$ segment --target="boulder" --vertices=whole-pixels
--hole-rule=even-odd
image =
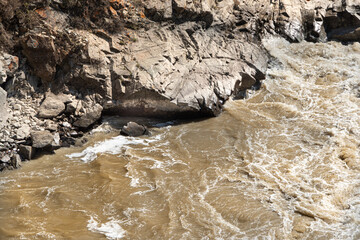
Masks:
[[[0,85],[6,82],[8,76],[13,76],[13,75],[18,68],[19,64],[19,58],[15,56],[10,55],[6,53],[1,53],[0,56]]]
[[[18,140],[22,140],[27,138],[30,134],[31,129],[28,125],[24,125],[22,126],[18,129],[16,131],[16,139]]]
[[[75,114],[75,116],[78,116],[80,114],[80,110],[82,106],[81,100],[75,100],[71,102],[66,105],[66,113],[69,114]]]
[[[121,130],[121,132],[120,132],[122,135],[136,137],[144,135],[148,135],[149,133],[148,128],[143,125],[138,124],[135,122],[128,122]]]
[[[60,138],[58,133],[52,134],[51,132],[44,130],[46,131],[35,131],[31,132],[32,147],[39,149],[43,149],[43,148],[47,149],[52,150],[58,149],[60,146]]]
[[[98,120],[100,119],[102,112],[103,108],[101,105],[97,104],[94,105],[90,107],[86,108],[85,107],[85,112],[78,120],[73,123],[73,125],[77,127],[86,128],[93,124]]]
[[[19,155],[25,160],[29,160],[33,159],[33,158],[35,155],[35,149],[31,146],[24,145],[20,145],[19,148]]]
[[[177,26],[167,27],[138,32],[137,41],[130,44],[119,54],[113,54],[109,57],[112,61],[107,65],[99,65],[99,68],[109,68],[111,73],[111,85],[101,85],[108,90],[101,89],[98,93],[107,92],[112,93],[107,95],[111,100],[104,105],[106,111],[113,114],[160,117],[180,117],[206,115],[213,116],[220,113],[222,104],[232,95],[236,95],[239,87],[249,88],[258,81],[264,79],[267,66],[267,52],[255,43],[246,40],[249,36],[243,32],[234,37],[230,38],[219,28],[201,28],[197,22],[188,22]],[[93,48],[97,48],[103,45],[94,45]]]
[[[52,118],[57,116],[60,114],[65,111],[65,105],[62,99],[52,94],[49,94],[42,103],[39,110],[38,115],[39,117],[44,118]]]
[[[76,139],[72,137],[64,137],[60,140],[62,140],[62,145],[60,146],[65,147],[69,147],[73,145],[75,145],[76,141]]]
[[[7,154],[5,154],[1,159],[0,161],[3,163],[9,163],[11,159],[11,157]]]
[[[11,152],[7,154],[6,154],[1,158],[0,163],[0,171],[4,170],[5,169],[10,169],[8,170],[16,169],[20,167],[21,167],[21,159],[20,155],[15,152]]]
[[[11,156],[11,158],[10,165],[14,168],[16,169],[20,167],[21,167],[21,158],[19,154],[15,153]]]

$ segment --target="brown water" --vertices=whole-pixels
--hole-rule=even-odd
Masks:
[[[224,113],[216,118],[177,125],[166,125],[152,128],[152,137],[132,138],[117,136],[117,132],[99,132],[94,134],[90,142],[82,148],[60,149],[55,155],[45,156],[38,160],[26,163],[20,170],[0,174],[0,239],[216,239],[360,239],[360,167],[359,163],[360,125],[360,102],[359,96],[360,72],[360,43],[344,46],[338,43],[316,44],[311,43],[289,44],[283,40],[271,39],[264,42],[274,59],[262,89],[251,93],[249,100],[228,102]]]

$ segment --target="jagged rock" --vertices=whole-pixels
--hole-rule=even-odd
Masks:
[[[56,71],[56,66],[61,64],[74,47],[81,45],[81,44],[76,37],[63,29],[61,22],[64,22],[64,14],[57,14],[53,11],[49,9],[48,25],[53,27],[50,31],[42,32],[30,31],[21,38],[23,53],[26,57],[30,66],[33,68],[33,73],[40,78],[45,86],[49,86],[54,79]],[[58,18],[55,20],[50,20],[54,18]]]
[[[55,122],[50,120],[46,120],[48,121],[45,121],[44,125],[46,130],[48,130],[52,132],[56,131],[58,128],[58,124]]]
[[[109,81],[105,79],[96,92],[107,98],[112,98],[105,106],[107,112],[119,114],[164,117],[192,115],[216,115],[220,112],[222,103],[238,91],[239,86],[244,87],[249,87],[264,78],[267,65],[267,56],[265,50],[255,44],[244,40],[248,36],[240,35],[236,38],[227,38],[220,29],[216,28],[203,29],[195,23],[185,23],[178,26],[139,32],[137,41],[128,45],[120,55],[114,54],[110,55],[111,62],[107,63],[103,61],[96,67],[96,61],[92,68],[104,71],[104,79],[108,78],[104,69],[109,68],[111,75],[111,84],[104,84]],[[92,52],[103,54],[108,51],[103,42],[99,40],[99,44],[92,45]],[[101,55],[93,54],[95,59]],[[85,82],[81,85],[92,85]],[[101,83],[100,79],[94,82]],[[97,38],[91,37],[92,41]]]
[[[144,135],[148,135],[149,133],[147,127],[138,124],[134,122],[129,122],[123,127],[122,128],[120,133],[123,134],[121,135],[136,137]]]
[[[80,114],[80,110],[82,106],[81,100],[76,100],[71,102],[66,105],[66,113],[71,114],[75,114],[75,116],[78,116]]]
[[[9,155],[7,154],[5,154],[1,159],[0,161],[3,163],[9,163],[11,159]]]
[[[19,140],[26,139],[30,134],[31,129],[28,125],[24,125],[22,126],[18,129],[16,131],[16,139]]]
[[[48,95],[42,103],[39,110],[38,116],[42,118],[52,118],[57,116],[63,112],[65,111],[65,105],[62,99],[59,98],[54,95],[50,94],[51,95]]]
[[[31,133],[32,147],[37,148],[44,148],[52,150],[54,150],[60,147],[60,138],[58,133],[52,134],[51,132],[47,131],[34,131],[32,132]]]
[[[62,145],[60,146],[65,147],[69,147],[73,145],[75,145],[76,141],[76,139],[72,137],[65,137],[63,138],[62,139]]]
[[[101,105],[97,104],[93,105],[95,106],[91,106],[85,109],[86,112],[76,121],[72,124],[77,127],[86,128],[88,127],[97,121],[101,116],[103,108]]]
[[[11,158],[10,165],[14,168],[16,169],[20,167],[21,167],[21,158],[19,154],[15,153],[11,156]]]
[[[41,78],[44,83],[50,83],[53,79],[54,75],[56,71],[56,64],[58,57],[55,47],[53,38],[51,36],[47,36],[42,34],[30,34],[23,39],[23,52],[30,64],[34,70],[34,72],[37,76]]]
[[[29,160],[33,159],[33,158],[35,155],[35,149],[31,146],[23,145],[19,145],[19,153],[21,157],[25,160]]]
[[[6,82],[8,76],[13,76],[13,75],[18,68],[19,64],[19,58],[15,56],[10,55],[6,53],[2,53],[1,55],[0,53],[0,84],[2,84]]]
[[[72,64],[71,71],[67,73],[68,75],[64,76],[67,85],[72,87],[77,90],[85,93],[91,91],[98,93],[105,98],[110,98],[111,92],[111,84],[110,61],[107,55],[111,53],[110,47],[110,43],[104,39],[94,34],[87,33],[81,37],[86,38],[87,44],[82,51],[80,56],[76,56],[76,60],[74,59],[68,64]],[[79,32],[79,34],[84,34],[84,32]]]
[[[283,36],[292,41],[301,41],[305,39],[313,41],[326,41],[326,33],[337,26],[328,24],[336,21],[325,16],[332,10],[338,19],[347,11],[355,22],[359,13],[358,2],[334,0],[314,1],[299,0],[295,4],[294,0],[271,1],[259,0],[248,1],[244,0],[199,0],[187,1],[183,0],[165,1],[156,0],[147,2],[145,8],[145,16],[162,24],[152,22],[149,28],[141,28],[125,34],[129,41],[124,41],[124,35],[112,35],[96,29],[92,34],[87,31],[73,31],[82,39],[86,39],[87,44],[78,52],[67,59],[58,72],[60,88],[65,84],[69,88],[79,92],[84,96],[90,94],[99,94],[106,103],[94,101],[102,105],[107,113],[161,117],[178,117],[202,115],[214,116],[220,112],[223,104],[229,97],[238,95],[246,89],[258,84],[265,76],[267,65],[267,54],[261,44],[261,38],[270,34]],[[342,39],[357,38],[358,32],[355,28]],[[72,102],[68,107],[67,113],[73,113],[77,108]]]
[[[61,123],[62,126],[66,128],[71,128],[72,127],[70,123],[68,122],[65,122]]]

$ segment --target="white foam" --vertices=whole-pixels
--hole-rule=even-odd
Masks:
[[[100,153],[117,154],[121,153],[122,150],[124,146],[132,144],[141,144],[148,145],[148,143],[155,140],[156,139],[145,139],[129,137],[121,136],[122,135],[115,137],[114,137],[108,140],[98,143],[93,146],[87,148],[81,152],[79,153],[74,153],[67,155],[66,156],[70,158],[80,158],[85,162],[90,162],[96,159],[98,154]]]
[[[120,239],[125,237],[126,231],[120,226],[121,221],[113,219],[108,222],[101,224],[98,222],[91,216],[90,220],[88,222],[87,226],[89,230],[93,232],[97,232],[103,234],[109,239],[113,240]]]

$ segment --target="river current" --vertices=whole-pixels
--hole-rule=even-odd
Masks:
[[[218,117],[199,121],[153,123],[152,136],[135,138],[119,136],[115,118],[108,118],[92,135],[89,142],[81,148],[60,149],[53,155],[44,156],[34,161],[24,163],[22,168],[15,171],[0,173],[0,239],[344,239],[360,239],[360,43],[345,45],[335,42],[290,44],[284,40],[274,38],[263,41],[272,58],[267,77],[260,90],[250,92],[246,100],[227,101],[224,112]]]

